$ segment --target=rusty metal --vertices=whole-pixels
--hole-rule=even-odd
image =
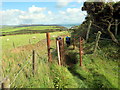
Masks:
[[[50,49],[50,34],[48,33],[46,33],[47,40],[47,44],[48,56],[48,62],[51,62],[52,60]]]
[[[80,46],[79,50],[80,56],[80,66],[82,66],[82,41],[80,36],[80,41],[79,42]]]

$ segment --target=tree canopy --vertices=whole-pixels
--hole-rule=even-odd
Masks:
[[[85,24],[90,24],[87,22],[92,21],[92,23],[91,30],[95,30],[94,32],[100,31],[102,32],[102,36],[107,38],[111,38],[112,40],[113,41],[118,44],[120,44],[119,42],[120,32],[118,29],[120,28],[120,2],[115,3],[113,2],[106,3],[104,2],[84,2],[84,4],[82,8],[82,11],[86,11],[87,13],[87,15],[84,22],[82,23]]]

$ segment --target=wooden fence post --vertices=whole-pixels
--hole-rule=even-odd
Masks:
[[[15,49],[15,45],[13,41],[13,46]]]
[[[80,41],[79,42],[80,46],[79,50],[80,56],[80,66],[82,66],[82,43],[81,45],[82,41],[80,36]]]
[[[58,59],[58,65],[61,65],[60,56],[60,52],[59,48],[60,50],[59,45],[59,40],[57,40],[57,47]]]
[[[30,38],[29,40],[29,44],[31,44]]]
[[[10,79],[9,78],[5,78],[7,79],[2,83],[1,88],[4,89],[6,88],[7,89],[11,88],[10,87]]]
[[[57,37],[56,39],[56,52],[57,50]]]
[[[59,42],[60,54],[61,65],[63,65],[64,57],[64,38],[63,38],[59,40]]]
[[[75,49],[75,37],[73,37],[73,49]]]
[[[117,36],[118,28],[118,20],[116,18],[115,23],[115,36]]]
[[[86,43],[88,41],[90,29],[92,24],[92,23],[91,19],[88,27],[88,29],[86,35]]]
[[[35,68],[36,70],[35,65],[35,50],[33,50],[32,55],[33,53],[32,60],[32,70],[34,76],[35,74]]]
[[[62,38],[62,43],[63,49],[64,51],[64,38]]]
[[[64,44],[64,38],[62,38],[62,62],[63,66],[65,63],[64,59],[65,61],[64,57],[65,59],[65,55]]]
[[[61,66],[62,64],[62,40],[63,39],[59,40],[59,48],[60,56]]]
[[[101,35],[102,34],[99,30],[96,36],[96,40],[94,49],[94,53],[95,53],[98,47],[98,43]]]
[[[50,49],[50,34],[48,33],[46,33],[47,40],[47,44],[48,54],[48,62],[51,62],[52,60]]]

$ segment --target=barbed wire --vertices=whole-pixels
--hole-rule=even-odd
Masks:
[[[28,61],[25,62],[27,63],[23,64],[24,66],[18,71],[19,72],[15,74],[17,75],[14,74],[15,76],[13,80],[10,84],[9,87],[11,87],[11,86],[16,80],[19,75],[23,70],[30,62],[30,60]],[[0,85],[8,78],[11,76],[9,74],[7,77],[3,79],[0,83]],[[38,57],[42,59],[44,58],[39,55],[37,50],[35,51]],[[43,45],[47,42],[46,41],[42,42],[39,41],[41,45]],[[32,55],[28,55],[27,57],[29,57],[24,59],[26,60]],[[26,53],[20,53],[23,54],[26,56],[26,55],[24,54]],[[44,50],[40,50],[43,51],[44,53]],[[15,89],[17,87],[16,85]],[[45,40],[44,38],[43,40]],[[37,44],[37,43],[36,42],[36,44]],[[46,47],[47,47],[47,46],[46,45]],[[37,48],[36,47],[36,49],[37,49]],[[47,50],[47,49],[46,48],[46,50]],[[45,53],[45,55],[46,55],[46,54]]]
[[[12,87],[10,86],[14,83],[18,76],[27,65],[27,64],[31,62],[29,61],[27,61],[27,62],[19,71],[15,76],[14,80],[13,81],[9,86]]]
[[[14,80],[12,82],[9,86],[11,87],[11,86],[16,80],[19,75],[22,71],[28,64],[29,62],[30,64],[30,61],[26,61],[26,65],[25,63],[24,65],[18,72],[15,76]],[[0,85],[8,78],[11,76],[10,75],[6,76],[1,82],[0,80]],[[36,44],[40,42],[41,45],[43,45],[47,42],[46,41],[42,42],[40,41],[39,40]],[[39,57],[39,58],[43,59],[42,58],[38,53],[37,51],[36,53]],[[32,55],[28,55],[27,58],[24,59],[26,60]],[[23,54],[26,56],[25,53],[20,53]],[[44,40],[46,39],[42,39]],[[19,45],[18,47],[20,47]],[[42,51],[44,51],[43,49]]]
[[[18,76],[22,71],[29,62],[30,64],[30,61],[26,61],[26,63],[18,72],[15,76],[15,77],[13,81],[9,86],[10,88],[11,86],[15,81]],[[4,78],[0,83],[0,85],[8,78],[10,77],[10,74]],[[29,58],[29,56],[30,56],[32,55],[28,55],[28,56],[25,60]]]
[[[39,58],[43,59],[38,53],[36,50],[35,52]]]

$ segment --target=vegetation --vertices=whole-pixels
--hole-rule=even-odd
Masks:
[[[9,26],[10,27],[5,26],[7,27],[0,28],[0,29],[2,32],[3,37],[5,35],[9,35],[22,34],[26,34],[30,33],[28,34],[39,33],[51,32],[60,31],[64,31],[67,29],[65,27],[59,26],[31,26],[23,27],[25,26],[21,27]]]
[[[85,2],[83,8],[82,6],[82,10],[87,12],[87,15],[85,19],[86,19],[80,26],[77,31],[74,31],[74,33],[79,33],[77,32],[81,33],[80,35],[84,37],[86,40],[86,36],[85,36],[87,32],[88,29],[87,29],[91,23],[90,29],[90,33],[89,33],[90,35],[89,36],[93,38],[94,37],[95,37],[97,32],[100,31],[102,32],[102,34],[101,38],[105,38],[110,39],[114,42],[119,45],[120,40],[119,42],[120,32],[119,33],[118,28],[120,28],[120,19],[119,17],[120,13],[119,15],[120,7],[119,9],[120,2],[115,3],[109,2],[110,3],[98,2]],[[89,39],[91,39],[90,37]]]
[[[73,75],[75,80],[78,84],[82,82],[82,84],[83,86],[79,88],[118,88],[118,81],[119,83],[118,78],[119,77],[118,74],[119,74],[118,71],[118,65],[119,61],[118,61],[120,57],[118,55],[120,54],[116,53],[117,55],[117,57],[114,53],[113,55],[113,52],[117,51],[118,47],[118,46],[111,44],[107,45],[99,50],[98,49],[96,54],[92,54],[91,51],[95,50],[93,48],[95,44],[93,43],[87,43],[89,44],[84,44],[84,49],[83,47],[84,52],[83,59],[83,65],[84,66],[80,67],[79,62],[79,51],[77,47],[75,50],[73,50],[67,51],[67,57],[68,55],[67,59],[69,63],[67,64],[69,65],[68,69]],[[110,47],[110,45],[114,46],[115,47]],[[104,43],[105,43],[105,41],[101,42]],[[111,52],[109,51],[110,49],[111,51]]]
[[[83,64],[84,65],[83,67],[79,67],[79,64],[76,64],[68,69],[78,78],[76,81],[80,78],[87,87],[92,88],[118,88],[118,78],[119,74],[118,70],[118,66],[120,55],[120,47],[119,49],[120,41],[120,33],[118,30],[118,29],[120,26],[120,18],[117,16],[119,16],[120,8],[118,7],[120,4],[120,2],[114,3],[95,2],[85,2],[82,8],[82,10],[87,12],[87,15],[85,21],[79,26],[75,26],[75,27],[70,29],[72,38],[75,38],[76,41],[75,42],[77,47],[79,47],[79,37],[83,37],[83,38],[85,41],[83,45],[84,45],[83,51],[84,49]],[[68,54],[69,57],[70,61],[75,62],[72,60],[79,60],[78,53],[75,52],[77,51],[70,51]],[[96,36],[98,32],[98,31],[102,33],[98,43],[97,51],[95,54],[93,53],[94,49]],[[79,61],[74,61],[77,62]]]
[[[118,78],[119,74],[118,69],[119,71],[119,64],[118,66],[120,55],[120,50],[119,46],[120,38],[119,39],[120,34],[118,30],[119,26],[119,17],[116,16],[117,15],[119,16],[119,7],[116,7],[120,4],[119,2],[115,3],[92,2],[85,2],[83,8],[81,9],[87,11],[87,16],[85,21],[79,26],[75,26],[75,28],[68,30],[72,32],[71,33],[66,31],[58,32],[52,32],[51,35],[51,39],[50,37],[51,42],[52,62],[48,64],[47,55],[46,38],[45,33],[37,34],[16,35],[4,36],[0,37],[0,40],[2,40],[2,69],[3,77],[9,76],[11,83],[11,88],[57,88],[61,89],[68,88],[82,88],[103,89],[107,89],[105,88],[112,89],[110,88],[120,89],[118,86],[119,82]],[[64,37],[70,34],[75,40],[76,47],[73,51],[73,46],[67,47],[65,44],[65,65],[60,67],[57,63],[56,41],[55,41],[57,36],[61,36]],[[5,30],[2,30],[3,32],[12,33],[17,30],[20,34],[21,30],[22,30],[26,31],[27,29],[28,28],[32,30],[31,34],[32,33],[37,29],[40,31],[47,28],[49,29],[52,28],[59,28],[57,27],[52,27],[48,26],[44,27],[40,26],[33,26],[29,27],[23,27],[16,28],[10,27],[6,27]],[[84,38],[83,45],[82,43],[83,47],[84,54],[82,58],[83,58],[83,63],[82,67],[80,67],[79,62],[79,41],[78,41],[80,36]],[[32,70],[32,50],[35,50],[36,65],[36,71],[35,75],[33,75]],[[102,35],[99,40],[97,46],[96,53],[93,53],[94,50],[96,34],[98,31],[102,33]],[[17,74],[20,72],[19,76]],[[22,69],[22,72],[19,71]],[[114,24],[117,23],[116,25]]]

